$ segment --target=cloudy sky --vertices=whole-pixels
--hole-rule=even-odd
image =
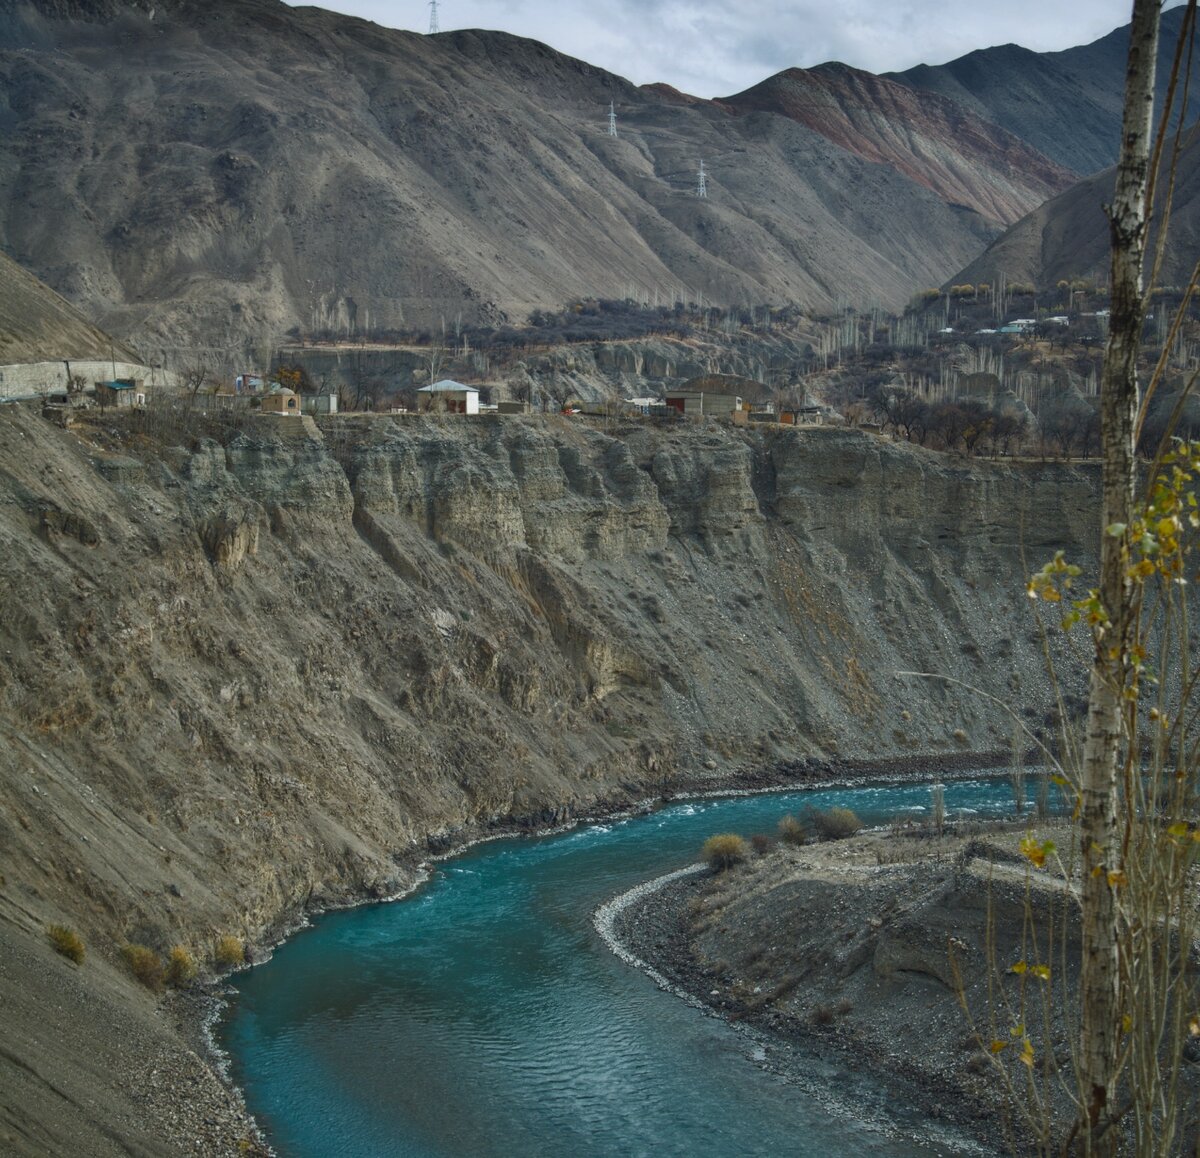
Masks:
[[[441,30],[477,27],[499,29],[536,39],[640,83],[664,81],[701,97],[731,95],[785,68],[838,60],[875,72],[905,69],[918,63],[944,63],[976,48],[1015,42],[1040,52],[1091,42],[1129,20],[1130,0],[794,0],[761,0],[756,4],[730,0],[438,0]],[[423,0],[326,0],[318,6],[364,17],[387,26],[423,32],[429,28],[429,4]]]

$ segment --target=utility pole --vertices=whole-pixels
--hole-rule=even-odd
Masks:
[[[611,137],[616,137],[617,133],[615,107],[614,102],[610,101],[610,107],[608,117],[608,135]]]
[[[701,160],[699,165],[698,180],[695,196],[700,199],[707,199],[707,195],[706,173],[703,160]]]
[[[430,14],[430,21],[428,34],[433,35],[440,32],[438,16],[438,0],[429,0]]]

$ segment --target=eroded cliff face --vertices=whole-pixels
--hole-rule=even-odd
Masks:
[[[1057,546],[1087,562],[1095,520],[1097,476],[1087,467],[961,463],[852,431],[594,428],[555,418],[334,419],[319,440],[276,437],[271,427],[173,449],[123,429],[66,431],[12,406],[0,412],[0,564],[9,599],[0,627],[0,965],[25,996],[8,1010],[11,1036],[0,1063],[9,1144],[33,1154],[81,1137],[97,1155],[136,1139],[152,1153],[185,1145],[150,1121],[134,1092],[106,1087],[76,1041],[43,1030],[70,966],[43,943],[46,923],[79,928],[92,956],[71,982],[85,1011],[101,984],[127,1027],[132,1016],[163,1050],[183,1049],[118,963],[122,943],[185,944],[202,959],[222,932],[256,939],[310,905],[401,888],[429,842],[513,820],[545,821],[778,762],[1004,748],[1013,725],[999,708],[957,686],[896,675],[919,670],[966,681],[1012,704],[1036,727],[1051,704],[1022,577]]]

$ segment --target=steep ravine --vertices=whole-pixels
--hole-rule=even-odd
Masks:
[[[128,940],[163,949],[180,942],[205,959],[219,933],[260,941],[308,907],[402,888],[424,849],[497,823],[536,822],[785,762],[1003,748],[1012,725],[1000,710],[943,682],[897,678],[908,669],[948,674],[1008,700],[1038,726],[1051,703],[1022,575],[1059,545],[1087,561],[1095,519],[1097,474],[1083,466],[963,463],[846,430],[621,429],[605,432],[559,419],[337,419],[321,440],[279,439],[268,429],[172,448],[111,425],[66,432],[22,407],[0,409],[0,567],[9,595],[0,630],[0,1117],[0,1150],[21,1154],[236,1153],[237,1131],[206,1113],[220,1089],[164,1007],[128,977],[118,950]],[[78,928],[90,953],[78,969],[50,950],[43,929],[54,921]]]

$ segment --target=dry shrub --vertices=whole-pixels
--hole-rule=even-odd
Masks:
[[[703,845],[702,854],[714,871],[722,871],[746,860],[749,852],[746,841],[739,835],[730,833],[712,835]]]
[[[813,1025],[819,1027],[826,1027],[832,1025],[835,1019],[833,1010],[829,1006],[821,1004],[814,1008],[811,1014],[811,1020]]]
[[[750,840],[751,845],[755,853],[760,856],[764,855],[769,851],[771,842],[768,836],[761,833],[753,834]]]
[[[862,822],[851,809],[835,807],[824,811],[814,812],[812,820],[820,840],[829,841],[847,838],[859,832],[863,826]]]
[[[808,830],[804,823],[797,817],[793,815],[786,815],[779,820],[778,827],[779,837],[782,842],[793,845],[803,845],[808,837]]]
[[[165,975],[166,984],[174,988],[182,988],[191,982],[197,974],[197,966],[191,953],[182,945],[176,945],[169,952]]]
[[[70,960],[77,965],[81,965],[85,958],[85,946],[81,937],[73,930],[65,926],[54,924],[48,927],[47,934],[52,945],[57,952]]]
[[[214,961],[219,967],[230,968],[243,964],[245,959],[244,943],[239,937],[231,935],[224,935],[217,940],[214,952]]]
[[[162,960],[156,952],[143,945],[131,943],[123,947],[122,954],[135,978],[149,989],[158,990],[163,982],[164,972]]]

